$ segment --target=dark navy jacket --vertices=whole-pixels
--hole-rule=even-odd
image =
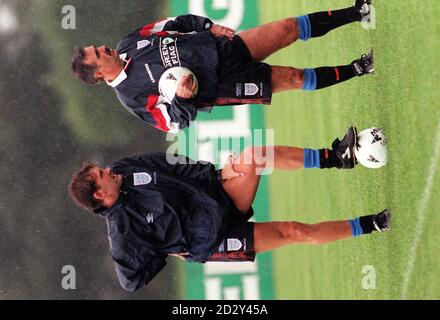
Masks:
[[[121,286],[128,291],[134,291],[150,281],[166,264],[166,259],[169,253],[189,253],[187,261],[204,263],[218,247],[231,220],[238,210],[219,182],[214,165],[210,163],[196,162],[182,156],[168,155],[172,159],[184,164],[169,164],[166,154],[157,153],[126,158],[113,163],[110,167],[113,172],[124,175],[120,197],[112,207],[98,213],[107,220],[110,251],[115,264],[116,272]]]
[[[122,39],[117,46],[117,51],[126,62],[126,67],[116,79],[108,84],[113,87],[120,102],[128,111],[142,120],[159,129],[167,132],[176,133],[181,129],[189,126],[190,121],[195,119],[198,111],[210,111],[212,106],[201,105],[198,101],[211,101],[216,97],[217,79],[216,67],[219,61],[216,41],[209,30],[213,24],[211,20],[207,18],[193,15],[182,15],[173,19],[169,19],[150,24],[136,30]],[[161,76],[165,70],[176,66],[188,67],[196,76],[199,86],[197,101],[193,98],[185,99],[175,97],[171,104],[165,101],[159,94],[158,83]]]

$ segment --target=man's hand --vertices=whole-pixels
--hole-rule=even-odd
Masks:
[[[178,84],[176,92],[176,95],[182,98],[187,99],[191,98],[195,96],[195,92],[197,88],[196,82],[195,82],[193,77],[192,74],[188,74],[181,79]]]
[[[232,40],[235,35],[235,30],[216,24],[215,24],[211,27],[210,32],[216,37],[220,37],[224,36],[231,40]]]
[[[235,165],[238,159],[238,163],[240,161],[239,160],[235,154],[234,155],[230,155],[228,158],[228,162],[224,167],[221,173],[221,178],[223,182],[235,179],[241,177],[245,176],[245,173],[243,172],[238,171],[235,169]]]

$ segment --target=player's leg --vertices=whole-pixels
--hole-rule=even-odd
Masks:
[[[250,147],[245,149],[238,158],[225,165],[222,171],[223,187],[232,199],[237,207],[243,212],[247,212],[251,206],[257,190],[263,169],[273,169],[294,170],[304,168],[304,149],[293,147],[275,146],[277,147],[262,147]]]
[[[286,245],[293,244],[309,244],[314,245],[323,244],[352,237],[356,237],[376,231],[390,230],[391,214],[390,210],[385,210],[377,214],[366,216],[346,221],[340,221],[326,222],[315,224],[305,224],[297,222],[280,222],[256,223],[254,227],[254,249],[256,253],[259,253],[279,248]]]
[[[370,0],[357,0],[355,6],[340,10],[333,11],[319,12],[295,18],[295,17],[283,19],[246,30],[240,31],[238,34],[242,39],[248,48],[253,59],[257,61],[262,61],[275,52],[291,44],[299,39],[306,41],[311,38],[323,36],[331,30],[352,22],[361,21],[368,18]]]
[[[338,10],[332,10],[314,13],[298,17],[297,20],[298,22],[299,38],[304,41],[314,38],[323,36],[332,30],[353,22],[369,21],[371,12],[371,0],[356,0],[354,6]]]
[[[281,20],[262,25],[257,27],[241,31],[238,34],[246,45],[253,59],[257,61],[262,61],[275,52],[291,44],[299,39],[299,35],[298,24],[296,18],[287,18]]]
[[[322,89],[344,82],[353,78],[369,74],[374,72],[374,60],[373,49],[369,53],[362,55],[360,59],[354,61],[350,64],[346,65],[324,67],[305,69],[299,69],[291,67],[276,66],[272,66],[272,73],[271,80],[273,93],[283,92],[288,90],[301,89],[311,91]]]
[[[355,146],[357,133],[355,128],[351,126],[342,140],[336,139],[333,143],[331,148],[327,148],[315,150],[286,146],[272,146],[250,147],[245,149],[237,159],[234,159],[224,167],[222,172],[223,186],[226,191],[240,210],[247,212],[251,206],[254,199],[263,170],[268,170],[272,169],[281,170],[314,169],[327,169],[331,168],[344,169],[351,169],[355,167],[356,161],[354,157],[353,150]]]

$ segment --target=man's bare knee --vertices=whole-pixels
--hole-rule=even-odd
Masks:
[[[293,67],[282,66],[284,67],[276,66],[272,66],[272,92],[275,93],[281,92],[294,89],[302,89],[304,85],[304,71]]]
[[[299,33],[297,25],[297,19],[295,18],[287,18],[280,21],[280,25],[281,25],[285,35],[284,40],[283,47],[285,47],[291,44],[296,41],[299,37]]]
[[[304,74],[303,70],[291,67],[290,69],[289,67],[289,78],[291,79],[292,83],[292,85],[296,88],[302,88],[304,84]]]
[[[303,88],[304,84],[304,74],[303,70],[292,67],[284,67],[282,72],[281,75],[282,79],[278,79],[274,81],[284,81],[283,85],[280,87],[291,89],[299,89]]]

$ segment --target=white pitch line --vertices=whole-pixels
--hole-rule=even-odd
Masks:
[[[430,197],[434,179],[435,174],[437,170],[436,167],[440,157],[440,118],[439,121],[439,125],[437,129],[437,134],[435,142],[434,151],[430,164],[424,190],[421,198],[418,213],[418,218],[414,235],[412,246],[410,252],[406,271],[404,275],[404,279],[402,293],[402,299],[406,299],[407,292],[410,278],[413,271],[416,255],[417,250],[422,234],[423,226],[426,215],[426,208],[428,204]]]

